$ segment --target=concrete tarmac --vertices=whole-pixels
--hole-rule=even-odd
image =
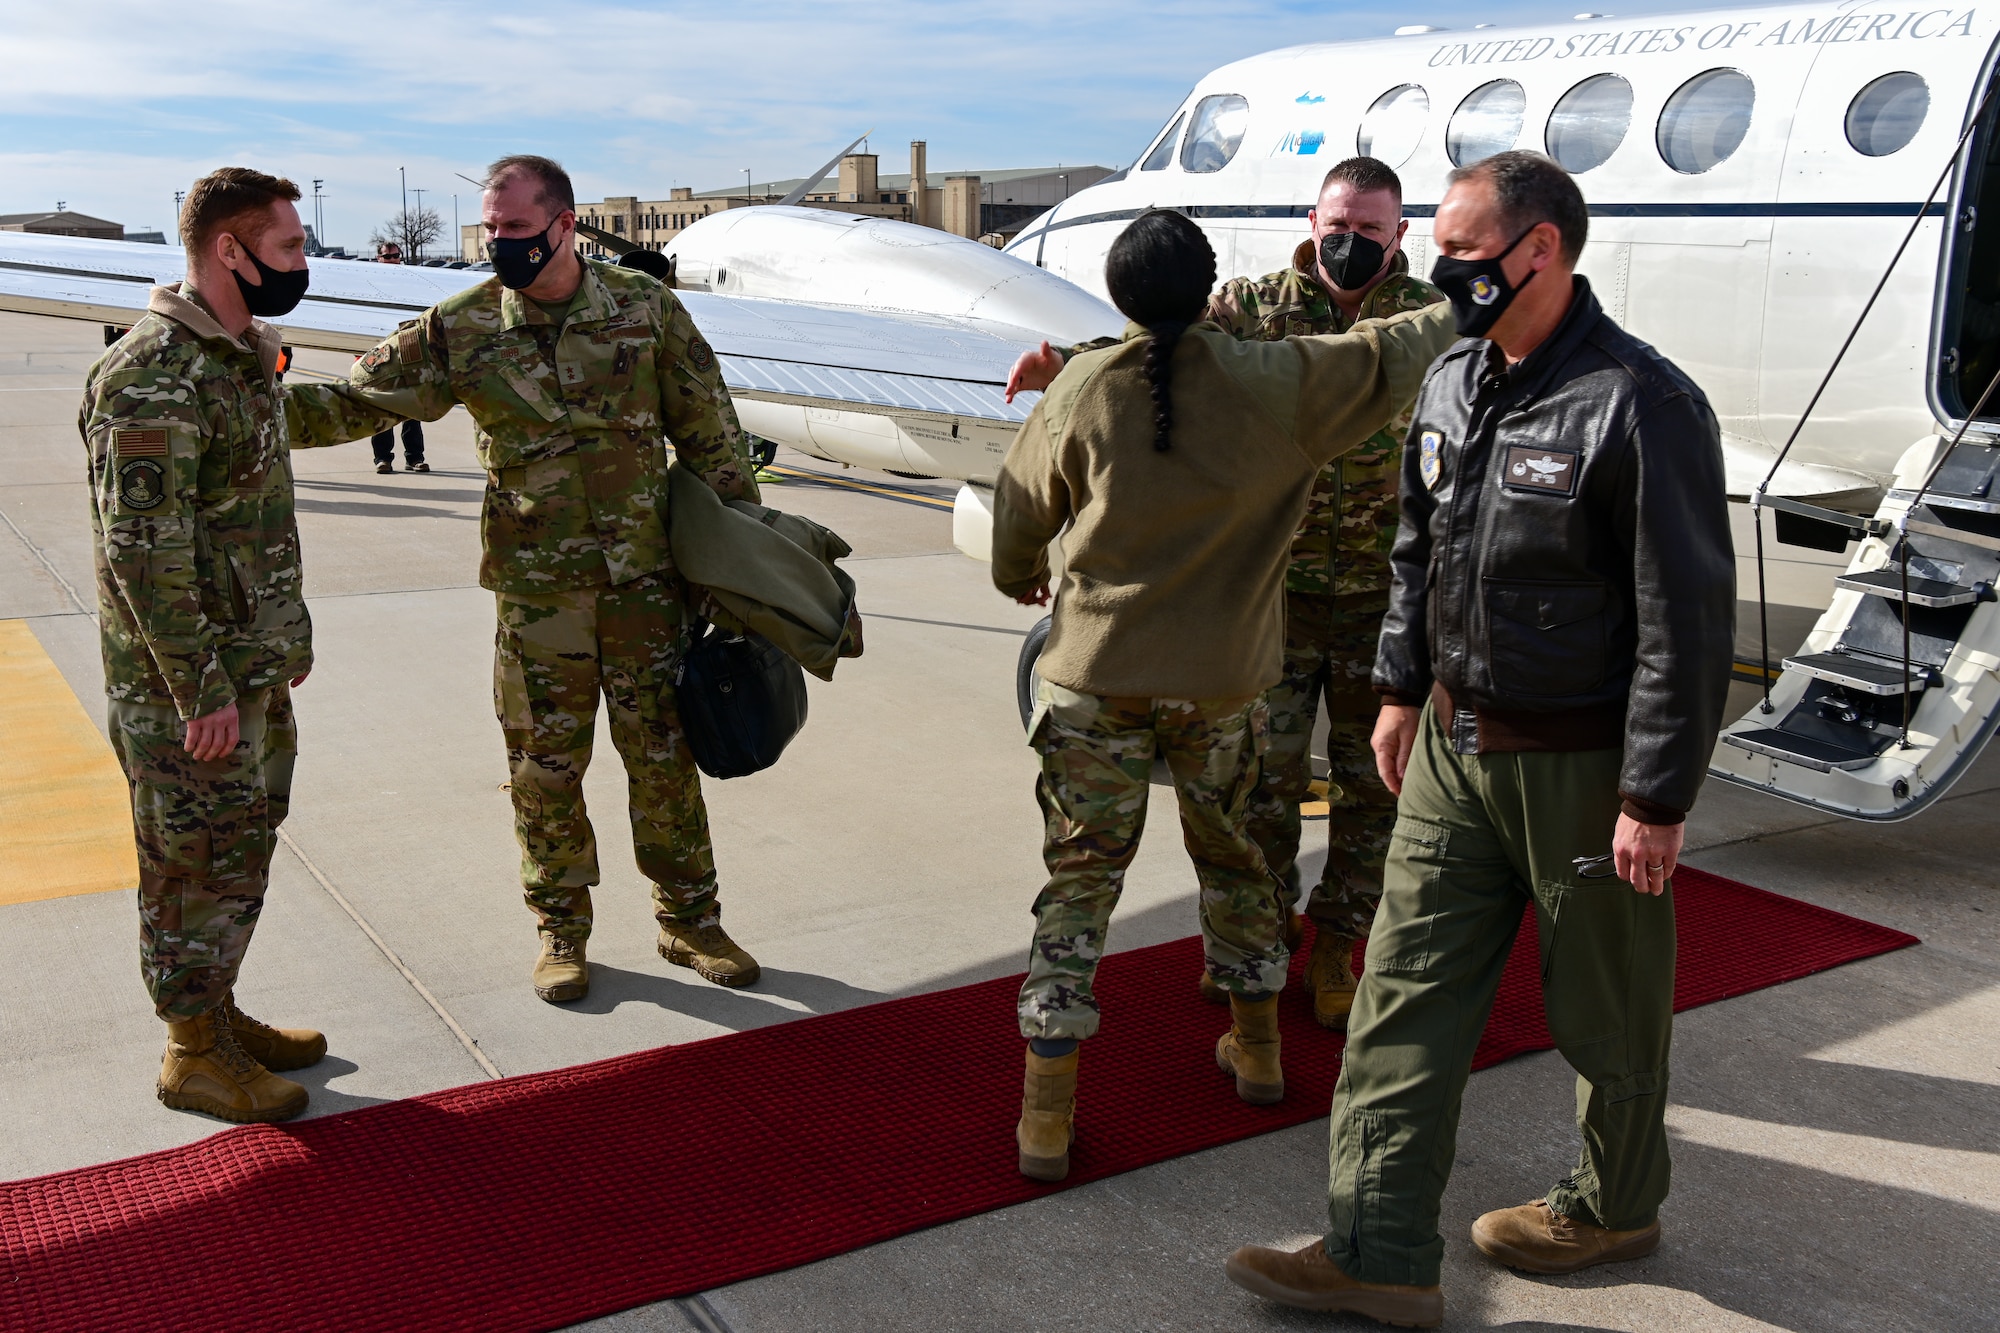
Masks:
[[[660,960],[607,735],[587,784],[603,858],[588,1000],[549,1007],[527,985],[535,932],[520,899],[500,737],[490,709],[492,602],[476,585],[478,472],[464,414],[427,427],[433,474],[377,476],[364,443],[295,456],[318,667],[297,696],[303,745],[293,812],[239,995],[260,1018],[323,1026],[333,1054],[305,1074],[315,1115],[1008,974],[1023,967],[1041,831],[1011,686],[1020,639],[1040,615],[994,594],[984,568],[951,550],[947,510],[800,480],[769,488],[768,501],[828,523],[854,544],[868,654],[812,688],[810,723],[778,767],[707,789],[729,928],[766,966],[756,989],[726,992]],[[1530,1279],[1489,1265],[1464,1235],[1477,1212],[1537,1197],[1574,1157],[1572,1075],[1553,1053],[1517,1060],[1472,1078],[1445,1212],[1447,1327],[1527,1329],[1971,1329],[2000,1327],[2000,1129],[2000,901],[1991,867],[2000,761],[1989,756],[1945,800],[1907,824],[1861,826],[1711,783],[1689,826],[1690,863],[1921,935],[1922,946],[1688,1013],[1679,1020],[1671,1118],[1677,1175],[1657,1256],[1567,1279]],[[1223,1280],[1220,1259],[1241,1242],[1302,1244],[1323,1222],[1324,1119],[732,1287],[591,1322],[590,1330],[1252,1329],[1375,1327],[1263,1304]],[[0,907],[1,1178],[24,1177],[189,1142],[220,1127],[153,1101],[161,1034],[137,978],[131,893],[117,890]],[[0,618],[24,618],[94,719],[103,713],[83,468],[75,427],[77,385],[99,348],[98,326],[0,314]],[[1111,947],[1128,949],[1192,933],[1194,880],[1164,804],[1127,883]],[[1795,608],[1822,598],[1839,558],[1783,549],[1773,591]],[[703,1193],[698,1143],[662,1201],[728,1223],[727,1202]],[[881,485],[948,499],[952,486],[868,475]],[[346,358],[306,353],[299,374],[342,372]],[[893,1070],[896,1033],[861,1057]],[[787,454],[784,464],[838,476],[841,469]]]

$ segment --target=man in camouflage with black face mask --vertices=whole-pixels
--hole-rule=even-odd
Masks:
[[[699,779],[680,721],[673,682],[689,620],[687,590],[671,565],[667,536],[668,448],[724,499],[759,498],[735,415],[714,354],[674,295],[651,276],[577,255],[573,188],[563,168],[547,158],[514,155],[489,167],[482,209],[496,276],[432,307],[361,358],[341,393],[400,417],[435,421],[459,403],[471,412],[486,480],[481,581],[497,599],[495,707],[506,741],[526,900],[538,919],[541,941],[532,984],[549,1003],[581,998],[589,989],[584,947],[593,925],[590,889],[599,879],[596,845],[580,787],[591,755],[599,695],[609,704],[612,736],[629,776],[631,821],[639,869],[653,882],[661,955],[723,986],[752,985],[759,967],[721,928],[712,848]]]
[[[289,450],[300,439],[349,439],[373,429],[376,414],[335,399],[289,395],[278,381],[282,333],[258,317],[281,317],[297,305],[309,281],[295,184],[248,168],[230,166],[194,181],[178,221],[189,264],[186,281],[152,289],[146,313],[89,371],[79,421],[87,453],[110,742],[130,783],[137,853],[142,976],[169,1035],[156,1093],[164,1104],[244,1123],[287,1119],[306,1109],[308,1089],[275,1073],[314,1065],[328,1048],[320,1032],[271,1028],[244,1014],[233,997],[237,975],[262,910],[279,826],[287,814],[298,741],[290,694],[312,667],[311,626],[304,602]]]
[[[1305,908],[1317,928],[1307,976],[1318,1023],[1344,1030],[1357,983],[1352,967],[1352,949],[1368,932],[1381,892],[1383,866],[1397,803],[1379,777],[1370,743],[1379,703],[1369,682],[1391,581],[1389,558],[1398,524],[1397,489],[1402,447],[1410,419],[1407,404],[1395,420],[1320,473],[1294,541],[1286,585],[1287,626],[1282,680],[1267,692],[1271,732],[1260,789],[1251,809],[1251,834],[1295,901],[1302,890],[1297,862],[1302,833],[1301,805],[1311,791],[1311,738],[1322,698],[1328,716],[1328,857]],[[1329,170],[1289,268],[1257,278],[1234,278],[1213,297],[1204,318],[1243,340],[1344,333],[1358,321],[1426,307],[1445,298],[1411,273],[1401,243],[1405,232],[1400,181],[1392,169],[1375,158],[1356,156]],[[1066,356],[1112,341],[1102,340],[1060,353],[1044,348],[1021,357],[1008,390],[1044,388]],[[1217,1004],[1227,996],[1204,974],[1202,994]]]

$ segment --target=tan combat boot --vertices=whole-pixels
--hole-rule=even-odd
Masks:
[[[1276,1103],[1284,1097],[1284,1082],[1280,1060],[1280,1039],[1278,1029],[1278,994],[1273,994],[1253,1003],[1231,995],[1232,1028],[1217,1041],[1216,1060],[1221,1071],[1235,1075],[1237,1095],[1248,1104],[1261,1105]]]
[[[1288,952],[1296,952],[1303,939],[1305,917],[1301,914],[1294,912],[1289,914],[1283,937]],[[1204,969],[1199,981],[1199,992],[1205,1001],[1220,1006],[1228,1003],[1228,992],[1213,980]]]
[[[533,969],[532,981],[538,997],[549,1003],[558,1003],[584,998],[589,988],[585,943],[542,931],[540,952]]]
[[[732,940],[717,921],[699,926],[676,922],[662,923],[657,952],[670,963],[694,969],[698,974],[716,984],[733,988],[750,986],[762,975],[759,964]]]
[[[1320,927],[1307,965],[1307,982],[1312,999],[1315,1019],[1320,1026],[1334,1031],[1345,1031],[1358,986],[1358,978],[1352,970],[1353,939]]]
[[[1542,1199],[1521,1206],[1488,1212],[1477,1219],[1470,1230],[1473,1241],[1482,1252],[1513,1268],[1540,1274],[1568,1274],[1593,1265],[1635,1259],[1655,1252],[1662,1236],[1658,1219],[1646,1227],[1629,1230],[1613,1230],[1583,1222],[1555,1211]]]
[[[197,1111],[238,1123],[261,1123],[288,1119],[304,1111],[308,1102],[307,1088],[271,1073],[247,1053],[232,1030],[226,1010],[220,1007],[196,1018],[168,1023],[169,1034],[156,1094],[167,1107]]]
[[[1262,1297],[1301,1309],[1355,1313],[1393,1326],[1427,1328],[1439,1326],[1444,1316],[1441,1287],[1368,1283],[1352,1278],[1326,1255],[1322,1241],[1315,1240],[1294,1252],[1259,1246],[1242,1246],[1225,1261],[1225,1273],[1234,1284]]]
[[[236,1006],[232,995],[224,998],[223,1007],[233,1034],[246,1053],[269,1070],[284,1071],[306,1068],[318,1062],[327,1052],[327,1041],[323,1034],[315,1030],[274,1028],[247,1015]]]
[[[1017,1129],[1020,1174],[1035,1180],[1051,1182],[1063,1180],[1069,1172],[1069,1150],[1074,1138],[1075,1096],[1080,1049],[1056,1058],[1038,1056],[1030,1046],[1027,1051],[1022,1114]]]

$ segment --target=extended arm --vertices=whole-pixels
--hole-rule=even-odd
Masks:
[[[1355,447],[1388,424],[1415,396],[1430,365],[1457,340],[1450,305],[1442,303],[1423,309],[1359,323],[1345,334],[1291,337],[1285,342],[1303,358],[1295,434],[1301,448],[1318,468]]]
[[[284,398],[292,448],[323,447],[362,438],[404,419],[434,421],[443,417],[457,401],[449,383],[447,352],[443,323],[434,308],[401,328],[357,360],[346,383],[289,385]]]

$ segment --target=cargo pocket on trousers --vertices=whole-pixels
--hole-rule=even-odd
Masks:
[[[502,628],[496,632],[494,660],[494,706],[497,719],[505,731],[525,733],[532,731],[534,723],[522,662],[508,642],[506,631]],[[509,745],[517,744],[516,739],[510,734]]]
[[[1410,816],[1399,816],[1392,833],[1385,866],[1383,896],[1367,943],[1366,968],[1377,971],[1415,974],[1427,970],[1432,960],[1432,936],[1449,844],[1449,831],[1445,826]]]
[[[1626,882],[1612,878],[1577,884],[1543,880],[1537,885],[1537,919],[1544,1007],[1552,1037],[1566,1055],[1625,1035],[1638,896]]]

